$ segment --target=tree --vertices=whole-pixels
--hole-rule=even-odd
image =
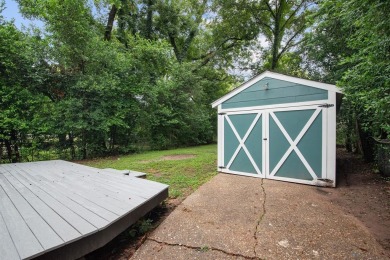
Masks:
[[[115,0],[93,1],[102,10],[108,10],[104,19],[97,17],[88,1],[64,0],[45,1],[41,0],[18,0],[22,13],[26,16],[42,20],[46,24],[43,31],[25,34],[30,40],[30,50],[35,51],[34,62],[25,65],[31,72],[33,68],[40,68],[37,78],[39,82],[30,88],[46,100],[49,108],[40,110],[38,120],[44,128],[40,133],[50,137],[61,151],[69,151],[71,158],[84,158],[122,152],[136,151],[138,143],[148,147],[163,148],[212,142],[215,133],[216,117],[210,106],[211,98],[215,99],[227,91],[232,80],[223,69],[210,62],[212,56],[201,57],[214,43],[209,30],[204,27],[204,17],[208,3],[203,0],[201,6],[196,5],[197,1]],[[161,23],[162,19],[171,25],[171,29],[163,28]],[[26,134],[31,134],[32,127],[26,127]],[[177,7],[185,7],[184,11]],[[223,79],[229,79],[227,84]]]
[[[285,0],[275,1],[269,1],[265,0],[259,1],[242,0],[238,1],[232,1],[216,1],[219,7],[217,8],[219,16],[218,19],[223,19],[224,21],[231,20],[240,27],[241,24],[247,28],[241,30],[246,33],[247,44],[252,54],[257,52],[257,56],[261,57],[260,63],[254,66],[250,64],[254,70],[260,70],[268,69],[276,71],[285,71],[287,68],[281,68],[281,60],[284,55],[298,47],[302,42],[303,39],[302,34],[310,27],[310,21],[309,17],[315,10],[315,6],[314,1],[305,0],[297,1],[289,1]],[[265,38],[267,46],[261,46],[258,42],[260,38]]]
[[[389,133],[390,118],[387,112],[390,108],[390,100],[389,96],[390,86],[388,75],[390,70],[390,27],[386,19],[382,19],[390,10],[390,5],[386,2],[378,0],[368,1],[355,1],[325,0],[320,2],[320,11],[315,27],[309,37],[308,58],[312,60],[318,69],[316,74],[326,80],[337,84],[343,88],[345,96],[344,103],[345,118],[349,127],[349,133],[356,129],[360,138],[364,156],[367,161],[373,161],[373,145],[370,137],[387,138]]]
[[[44,126],[39,124],[41,119],[39,111],[42,111],[50,100],[40,93],[35,91],[36,86],[41,82],[42,68],[37,61],[37,57],[36,52],[32,49],[33,45],[33,40],[31,36],[24,34],[17,29],[13,23],[4,21],[1,15],[2,5],[0,2],[0,102],[1,106],[0,121],[0,145],[1,143],[0,162],[2,158],[2,146],[5,145],[7,153],[8,160],[12,162],[20,161],[21,158],[20,151],[21,142],[26,139],[28,134],[33,134],[40,131]]]

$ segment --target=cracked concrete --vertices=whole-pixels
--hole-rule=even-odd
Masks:
[[[147,239],[151,241],[152,241],[164,246],[170,246],[182,248],[183,247],[189,249],[195,250],[199,252],[205,253],[211,251],[209,250],[214,251],[225,254],[225,257],[230,258],[230,257],[234,257],[235,259],[239,258],[246,259],[254,259],[258,260],[261,258],[255,257],[250,257],[242,255],[238,253],[227,252],[227,251],[217,248],[205,246],[201,247],[190,246],[182,244],[175,244],[164,242],[158,241],[154,239],[150,238]]]
[[[233,175],[219,174],[186,199],[171,214],[149,237],[133,256],[132,259],[318,259],[386,259],[383,249],[356,218],[346,214],[339,208],[323,199],[316,190],[317,187]]]
[[[261,179],[261,189],[263,194],[262,207],[262,212],[256,224],[256,227],[254,233],[255,243],[253,249],[253,251],[256,258],[257,256],[256,248],[258,244],[258,237],[257,237],[259,226],[264,217],[266,213],[266,207],[265,209],[266,199],[266,194],[264,186],[264,179]]]

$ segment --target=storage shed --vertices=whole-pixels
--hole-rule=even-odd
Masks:
[[[218,107],[218,170],[222,172],[307,184],[336,187],[336,111],[341,99],[341,91],[334,85],[317,82],[266,71],[243,84],[224,96],[212,103],[212,107]]]

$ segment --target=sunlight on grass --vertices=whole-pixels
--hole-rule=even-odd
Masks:
[[[98,168],[105,168],[126,169],[143,172],[147,173],[147,179],[163,183],[170,185],[169,190],[169,198],[182,198],[187,196],[197,189],[198,187],[206,182],[217,173],[216,169],[217,165],[217,145],[206,145],[196,147],[184,148],[162,151],[153,151],[140,154],[130,155],[113,158],[98,159],[94,160],[81,162],[81,163]],[[176,155],[194,155],[187,158],[178,160],[175,158],[174,160],[165,158],[165,156],[173,156]]]

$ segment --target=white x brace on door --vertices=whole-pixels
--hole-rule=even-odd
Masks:
[[[326,110],[319,106],[308,106],[304,107],[297,107],[261,110],[233,112],[222,114],[222,122],[219,127],[223,127],[223,145],[220,152],[223,152],[222,171],[224,172],[297,182],[311,184],[318,179],[326,178]]]
[[[253,112],[235,112],[223,115],[224,141],[224,149],[223,153],[225,169],[227,172],[245,175],[264,177],[265,168],[264,159],[265,159],[264,148],[260,141],[265,130],[264,127],[264,111],[255,111]]]

